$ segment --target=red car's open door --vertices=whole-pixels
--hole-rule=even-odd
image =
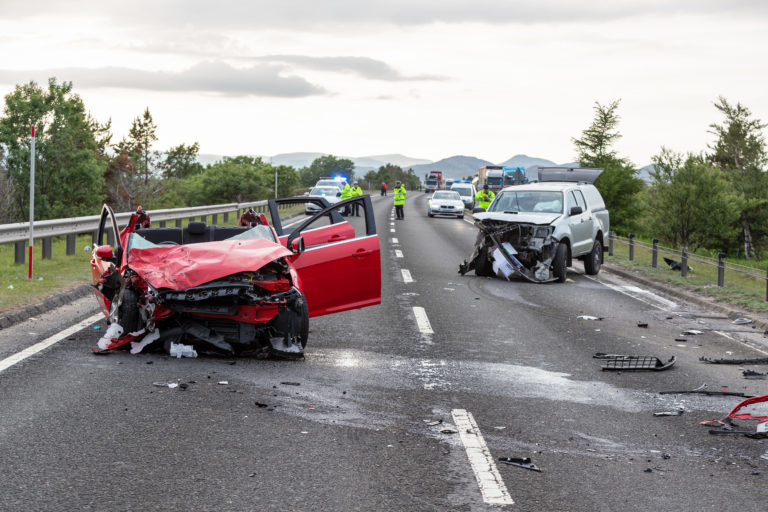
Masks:
[[[327,207],[296,228],[288,237],[286,241],[288,247],[292,247],[292,243],[306,231],[312,232],[315,222],[323,222],[323,217],[348,202],[358,202],[364,215],[359,218],[351,218],[346,225],[354,230],[353,236],[337,241],[307,244],[305,250],[291,257],[292,261],[301,281],[301,288],[306,298],[310,317],[322,315],[379,304],[381,300],[381,276],[379,240],[376,232],[374,215],[370,196],[364,195]]]

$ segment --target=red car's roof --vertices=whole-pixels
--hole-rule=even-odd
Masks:
[[[181,290],[194,287],[229,275],[245,271],[255,271],[273,260],[293,254],[286,247],[264,239],[242,239],[143,249],[132,249],[128,256],[127,265],[154,288],[169,288],[175,290]]]

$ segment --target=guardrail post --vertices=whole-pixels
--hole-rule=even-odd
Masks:
[[[105,232],[106,230],[107,245],[112,246],[116,245],[115,244],[115,236],[112,230],[113,229],[106,229]]]
[[[216,225],[218,220],[218,215],[216,214],[212,214],[211,219],[211,223],[212,225]]]
[[[182,227],[182,220],[180,219],[176,219],[175,222],[175,227],[180,228]]]
[[[653,238],[652,241],[653,246],[652,249],[652,268],[657,268],[658,258],[658,244],[659,240],[657,238]]]
[[[26,241],[19,241],[14,243],[14,264],[24,264],[26,261],[25,257],[26,251]]]
[[[681,273],[682,277],[687,277],[688,264],[687,263],[688,257],[687,248],[683,246],[682,250],[681,259],[682,259],[681,264]]]
[[[228,224],[229,214],[229,212],[224,212],[223,215],[223,222],[226,226]]]
[[[45,237],[42,241],[42,259],[52,259],[52,237]]]
[[[608,254],[608,255],[613,257],[614,251],[613,252],[614,247],[614,233],[611,229],[609,232]]]
[[[766,300],[768,303],[768,266],[766,269]]]
[[[66,255],[74,255],[76,251],[76,240],[77,234],[67,234],[66,239]]]
[[[634,242],[635,234],[631,233],[629,235],[629,261],[633,261],[634,259]]]
[[[91,245],[96,247],[98,235],[98,230],[96,230],[91,233]]]
[[[726,254],[721,252],[718,255],[718,287],[724,287],[724,282],[725,260]]]
[[[159,227],[161,228],[165,228],[166,226],[166,221],[162,220],[164,221],[159,221]]]

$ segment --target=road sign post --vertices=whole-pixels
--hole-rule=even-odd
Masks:
[[[31,143],[30,172],[30,197],[29,216],[30,220],[29,235],[29,256],[28,279],[32,280],[33,266],[34,228],[34,195],[35,173],[35,128],[34,124],[31,128]]]

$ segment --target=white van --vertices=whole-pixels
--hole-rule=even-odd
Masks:
[[[450,190],[457,191],[461,197],[462,201],[464,202],[465,208],[470,210],[474,207],[475,201],[475,197],[477,192],[475,187],[472,183],[464,182],[454,182],[451,186]]]

